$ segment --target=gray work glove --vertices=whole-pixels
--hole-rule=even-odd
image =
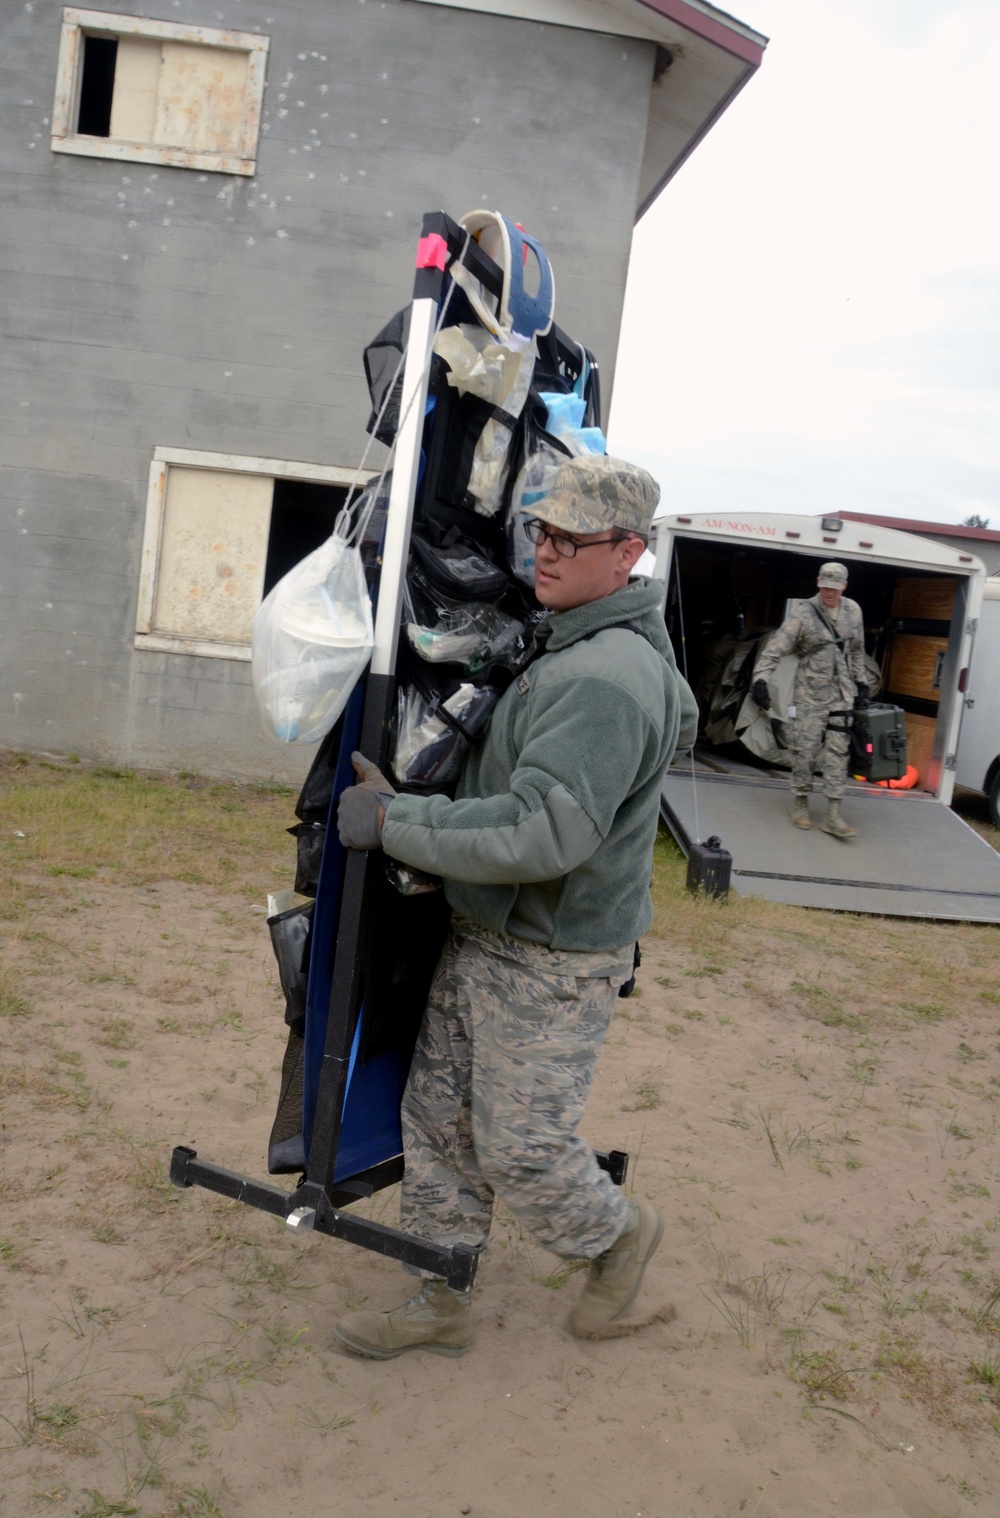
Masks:
[[[351,756],[353,766],[359,778],[358,783],[342,791],[338,807],[338,832],[341,843],[346,847],[362,850],[381,848],[381,838],[385,812],[397,793],[375,764],[357,750]]]
[[[762,679],[757,679],[753,684],[751,692],[752,698],[761,711],[766,712],[770,709],[771,700],[767,682]]]

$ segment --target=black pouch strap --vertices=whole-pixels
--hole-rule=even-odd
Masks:
[[[502,691],[494,680],[450,679],[442,682],[443,687],[436,685],[425,664],[417,658],[406,657],[405,682],[412,684],[430,708],[432,715],[437,717],[471,744],[476,743],[482,736],[485,729],[485,717],[490,715]],[[462,683],[474,685],[477,692],[488,689],[496,698],[485,713],[472,728],[446,709],[444,703]]]

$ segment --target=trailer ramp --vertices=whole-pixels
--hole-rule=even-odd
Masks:
[[[693,843],[717,834],[733,856],[732,887],[738,894],[814,908],[918,918],[1000,923],[1000,855],[955,813],[930,795],[851,784],[843,802],[843,815],[859,831],[855,840],[839,841],[818,829],[824,799],[815,791],[812,800],[813,828],[804,832],[788,822],[790,796],[787,780],[741,766],[729,771],[696,767],[669,770],[662,794],[661,816],[686,856]]]

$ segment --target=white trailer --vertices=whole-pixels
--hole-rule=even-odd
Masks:
[[[852,783],[843,807],[859,834],[850,843],[794,828],[787,821],[788,773],[763,767],[748,753],[714,752],[704,746],[674,764],[664,788],[663,816],[683,848],[717,833],[733,855],[733,885],[739,892],[815,906],[906,915],[1000,921],[1000,857],[948,807],[959,769],[959,738],[986,575],[982,562],[962,545],[946,545],[910,533],[846,519],[735,512],[668,516],[655,525],[656,573],[666,584],[665,618],[681,668],[696,687],[712,650],[725,635],[741,638],[779,624],[790,601],[814,594],[817,567],[827,559],[845,563],[849,573],[848,594],[863,606],[867,648],[883,670],[882,698],[904,707],[909,761],[917,773],[917,785],[908,791]]]
[[[985,794],[988,798],[991,821],[1000,828],[1000,578],[991,578],[985,584],[965,704],[966,709],[959,737],[956,779],[959,785]]]

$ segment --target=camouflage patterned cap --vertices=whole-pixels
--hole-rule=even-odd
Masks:
[[[559,467],[549,494],[538,502],[538,516],[548,524],[576,534],[599,533],[615,527],[648,537],[654,512],[660,498],[660,490],[652,476],[638,466],[604,455],[589,454],[566,459]]]
[[[822,565],[819,571],[816,584],[821,587],[827,587],[841,589],[848,582],[848,573],[846,567],[838,562],[827,562]]]

